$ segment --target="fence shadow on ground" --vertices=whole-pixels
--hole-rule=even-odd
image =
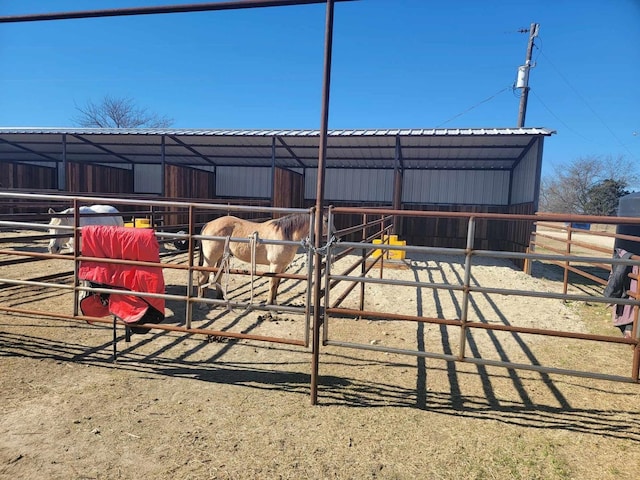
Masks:
[[[492,373],[483,378],[483,395],[463,392],[464,386],[457,380],[445,387],[426,390],[426,382],[416,381],[417,387],[408,387],[379,381],[371,374],[372,380],[345,378],[333,375],[320,375],[318,407],[379,408],[399,408],[531,428],[549,429],[595,435],[606,438],[631,440],[640,444],[640,428],[637,423],[640,406],[631,400],[637,397],[632,393],[619,393],[573,379],[542,379],[534,372],[508,372],[510,374]],[[307,403],[310,392],[310,376],[308,372],[308,353],[300,352],[300,361],[270,362],[254,362],[224,361],[224,353],[231,348],[265,348],[288,351],[289,347],[268,347],[243,344],[235,341],[227,342],[205,361],[195,361],[187,359],[191,354],[207,345],[206,341],[175,359],[165,355],[171,347],[167,346],[149,355],[137,353],[141,345],[135,344],[122,350],[117,362],[113,362],[111,356],[111,342],[91,346],[39,337],[0,331],[0,358],[17,357],[35,360],[50,359],[63,362],[79,363],[87,366],[133,372],[136,376],[149,375],[238,386],[257,393],[271,391],[295,395],[300,400],[300,408],[314,408]],[[598,394],[616,397],[611,399],[612,408],[576,408],[569,405],[558,405],[555,396],[550,403],[534,402],[520,395],[517,401],[506,398],[504,382],[513,382],[512,373],[523,382],[539,382],[554,390],[579,392],[583,396]],[[400,364],[329,354],[322,367],[329,372],[342,367],[353,369],[355,363],[361,372],[368,367],[388,367],[415,368],[417,377],[420,369],[414,364]],[[447,374],[451,381],[450,365],[438,362],[422,372],[424,376]],[[628,409],[613,408],[613,405],[625,404],[623,397],[629,397]],[[159,332],[148,337],[172,335],[168,332]],[[175,342],[184,341],[184,337],[176,337]],[[0,324],[1,330],[9,324]]]

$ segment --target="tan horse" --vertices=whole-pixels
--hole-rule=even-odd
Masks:
[[[231,216],[226,216],[218,218],[209,222],[202,228],[201,235],[220,237],[247,238],[252,237],[256,232],[259,240],[299,241],[308,236],[310,229],[310,215],[305,213],[290,215],[260,223],[250,221]],[[300,245],[293,244],[285,245],[255,242],[252,246],[251,242],[240,242],[222,240],[201,240],[200,263],[204,266],[214,266],[221,269],[223,261],[229,254],[247,263],[252,263],[252,255],[254,264],[269,265],[269,273],[282,273],[293,260]],[[203,298],[207,287],[214,274],[200,271],[198,275],[198,296]],[[280,278],[271,277],[267,304],[275,303]],[[214,280],[216,290],[219,298],[221,293],[219,286]]]

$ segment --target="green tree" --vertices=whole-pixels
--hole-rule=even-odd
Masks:
[[[99,102],[94,102],[90,100],[82,107],[76,106],[78,113],[73,120],[78,126],[90,128],[139,128],[143,127],[152,128],[164,128],[168,127],[173,123],[173,119],[150,112],[146,108],[137,106],[133,99],[125,97],[116,97],[107,95]]]
[[[611,216],[616,215],[618,206],[619,198],[630,193],[626,190],[626,186],[615,180],[611,179],[607,179],[592,187],[588,192],[588,199],[585,208],[585,213],[591,215]]]
[[[607,215],[614,214],[619,197],[627,193],[627,187],[637,184],[640,178],[634,164],[623,157],[614,158],[610,156],[604,157],[589,156],[579,158],[569,163],[560,165],[555,168],[553,174],[542,178],[539,210],[545,212],[576,214],[594,214]],[[611,208],[611,203],[615,203],[615,207]]]

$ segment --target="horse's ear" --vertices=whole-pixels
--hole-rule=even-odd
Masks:
[[[49,208],[48,213],[51,214],[57,213],[53,210],[55,209]]]

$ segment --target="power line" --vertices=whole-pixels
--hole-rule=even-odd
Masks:
[[[487,102],[491,100],[503,92],[511,88],[511,86],[507,86],[489,97],[483,100],[472,106],[460,113],[452,117],[438,125],[434,128],[439,128],[453,120],[465,114],[474,109],[482,104]]]
[[[537,99],[544,108],[557,120],[569,130],[584,140],[592,143],[594,141],[584,136],[572,128],[567,124],[550,109],[542,100],[538,94],[533,90],[531,92]]]
[[[635,156],[629,149],[617,136],[613,131],[600,116],[595,110],[577,90],[558,69],[545,54],[541,50],[540,55],[543,55],[545,59],[549,62],[549,64],[569,87],[602,124],[608,131],[611,135],[618,143],[622,147],[627,151],[632,158],[635,158]]]

